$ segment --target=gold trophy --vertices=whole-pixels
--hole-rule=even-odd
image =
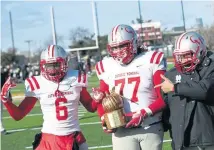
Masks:
[[[104,109],[105,114],[104,115],[104,119],[106,123],[108,129],[112,129],[120,127],[125,125],[126,123],[124,115],[123,102],[122,98],[119,94],[115,93],[115,88],[113,88],[110,94],[103,99],[102,104],[102,105]]]

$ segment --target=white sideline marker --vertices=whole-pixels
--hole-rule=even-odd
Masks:
[[[87,148],[89,149],[98,149],[107,148],[111,148],[113,146],[111,145],[105,145],[103,146],[95,146]],[[171,141],[173,140],[164,140],[163,143],[166,143]],[[26,149],[31,149],[33,147],[31,146],[27,147],[24,148]]]
[[[11,130],[7,130],[8,133],[19,132],[27,130],[40,130],[41,128],[42,127],[38,127],[36,128],[31,128],[17,129]],[[87,123],[80,123],[81,126],[86,125],[90,125],[99,124],[102,122],[89,122]]]

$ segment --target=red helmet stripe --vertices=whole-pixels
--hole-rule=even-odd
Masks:
[[[180,47],[181,41],[186,34],[185,32],[180,38],[178,41],[178,45],[175,46],[179,47],[175,49],[180,49]]]
[[[51,52],[53,58],[54,56],[54,45],[52,45],[52,47]]]
[[[115,37],[113,36],[116,35],[118,28],[120,25],[118,25],[116,26],[112,29],[112,41],[113,41]]]
[[[54,57],[54,45],[50,45],[48,48],[48,56],[50,57]]]
[[[50,49],[51,45],[49,45],[48,48],[48,56],[50,56]]]
[[[115,31],[115,36],[119,27],[119,25],[118,25],[114,28],[116,28]]]
[[[112,30],[112,42],[114,38],[113,35],[114,37],[113,33],[115,26]]]

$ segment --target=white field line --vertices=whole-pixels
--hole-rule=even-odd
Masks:
[[[111,148],[113,146],[111,145],[105,145],[103,146],[95,146],[87,148],[89,149],[98,149],[107,148]],[[164,140],[163,143],[166,143],[171,141],[173,140]],[[29,147],[25,147],[25,149],[31,149],[33,147],[31,146],[27,146]]]
[[[36,128],[31,128],[17,129],[11,130],[7,130],[8,133],[18,132],[28,130],[40,130],[41,128],[42,127],[38,127]],[[86,123],[80,123],[80,126],[89,125],[99,124],[102,122],[90,122]]]
[[[37,113],[35,114],[30,114],[24,117],[26,117],[38,116],[42,116],[42,113]],[[84,114],[83,116],[84,112],[78,112],[78,115],[79,117],[84,116]],[[12,119],[12,117],[10,116],[5,116],[7,117],[3,117],[3,119]]]
[[[33,107],[41,107],[39,106],[41,105],[37,104]],[[7,110],[4,106],[3,110]]]
[[[79,106],[79,110],[86,110],[83,106]],[[33,107],[40,107],[40,104],[37,104]],[[6,110],[5,106],[3,109],[4,110]]]

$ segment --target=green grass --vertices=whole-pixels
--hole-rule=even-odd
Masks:
[[[43,120],[41,115],[39,116],[28,116],[23,119],[20,121],[15,121],[11,118],[3,119],[3,123],[6,130],[23,129],[23,128],[27,129],[27,130],[19,132],[14,132],[7,135],[2,135],[1,138],[1,149],[4,150],[25,150],[25,147],[31,146],[31,144],[33,140],[36,133],[40,132],[40,129],[35,130],[31,130],[31,128],[36,128],[41,127],[42,123]],[[95,124],[91,125],[81,125],[81,128],[86,138],[89,147],[94,146],[98,146],[111,145],[111,135],[107,134],[103,132],[100,124]],[[96,113],[85,113],[84,116],[79,117],[80,123],[96,122],[100,121]],[[96,76],[91,76],[93,77],[89,77],[89,85],[88,90],[91,91],[91,88],[94,87],[98,86],[98,80]],[[24,92],[24,85],[22,84],[18,84],[16,88],[12,91],[12,95],[17,94],[21,93],[19,92]],[[40,107],[36,104],[37,106],[29,113],[32,114],[36,114],[41,113]],[[171,150],[170,142],[166,143],[164,143],[163,148],[163,150]],[[5,117],[9,116],[8,112],[4,109],[3,112],[3,117]],[[165,133],[164,139],[168,140],[169,138],[170,140],[168,133]],[[110,150],[113,148],[102,148],[104,149],[99,149],[102,150]],[[167,67],[172,67],[172,64]],[[21,102],[16,102],[16,104],[20,103]]]

